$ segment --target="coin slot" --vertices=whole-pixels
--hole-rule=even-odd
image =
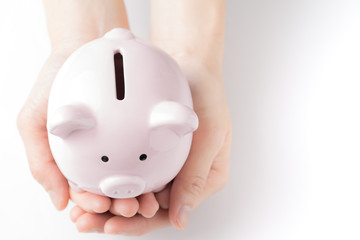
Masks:
[[[116,95],[118,100],[123,100],[125,97],[125,87],[124,72],[124,68],[123,57],[120,52],[116,52],[114,55],[114,64],[115,72],[116,90]]]

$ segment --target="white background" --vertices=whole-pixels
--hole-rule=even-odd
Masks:
[[[228,0],[224,79],[233,122],[233,146],[231,160],[231,174],[228,187],[208,199],[193,213],[187,231],[178,231],[172,228],[166,228],[136,239],[244,239],[248,240],[295,239],[360,239],[360,126],[360,2],[347,0],[239,0]],[[52,206],[47,194],[31,177],[21,140],[17,133],[15,121],[16,116],[49,52],[49,44],[41,0],[28,0],[0,1],[0,155],[0,240],[29,239],[51,240],[66,239],[72,240],[91,239],[125,239],[129,237],[78,233],[68,217],[68,209],[58,213]],[[145,0],[127,0],[127,4],[131,27],[137,36],[148,39],[149,2]]]

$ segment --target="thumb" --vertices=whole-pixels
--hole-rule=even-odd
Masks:
[[[28,159],[31,172],[34,177],[45,189],[49,194],[55,207],[59,210],[64,209],[67,205],[69,198],[69,189],[67,181],[58,168],[52,156],[49,145],[45,123],[41,124],[42,120],[31,117],[23,111],[23,112],[19,114],[18,121],[18,128],[24,143]]]
[[[208,176],[214,159],[217,153],[216,143],[218,137],[214,136],[214,132],[208,131],[205,129],[201,129],[201,124],[198,130],[194,133],[192,146],[187,160],[183,167],[174,180],[171,190],[170,196],[169,217],[172,225],[179,229],[185,229],[187,224],[190,213],[207,197],[207,193],[206,188]]]

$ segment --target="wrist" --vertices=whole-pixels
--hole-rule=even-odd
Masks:
[[[129,28],[125,6],[123,1],[115,0],[100,1],[94,0],[84,0],[80,1],[66,0],[59,1],[53,0],[45,0],[44,2],[46,13],[48,29],[49,34],[53,51],[58,51],[58,49],[71,51],[90,41],[103,36],[108,31],[116,27]]]
[[[205,0],[184,0],[180,1],[172,0],[152,0],[151,29],[151,39],[153,43],[164,50],[176,59],[180,65],[185,64],[194,64],[203,67],[207,71],[211,72],[216,75],[222,74],[222,62],[224,45],[225,23],[225,0],[215,0],[211,1]]]
[[[154,41],[153,44],[157,46],[166,52],[178,63],[182,70],[187,72],[191,71],[198,72],[207,72],[213,76],[217,79],[222,79],[223,53],[223,39],[224,38],[220,37],[216,39],[208,39],[203,41],[201,40],[195,41],[190,44],[186,44],[186,42],[182,42],[177,40],[173,41]]]

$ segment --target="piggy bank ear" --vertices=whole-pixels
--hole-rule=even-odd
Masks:
[[[160,103],[155,106],[151,113],[150,120],[151,133],[150,134],[150,146],[154,149],[158,151],[166,151],[176,146],[180,139],[185,135],[191,133],[197,129],[198,125],[198,118],[194,111],[191,108],[179,103],[171,101],[166,101]]]
[[[75,131],[80,130],[85,130],[90,129],[94,127],[96,123],[94,118],[89,109],[83,105],[79,104],[77,105],[68,105],[61,107],[55,111],[52,115],[48,116],[47,128],[50,133],[64,139],[68,136]]]

